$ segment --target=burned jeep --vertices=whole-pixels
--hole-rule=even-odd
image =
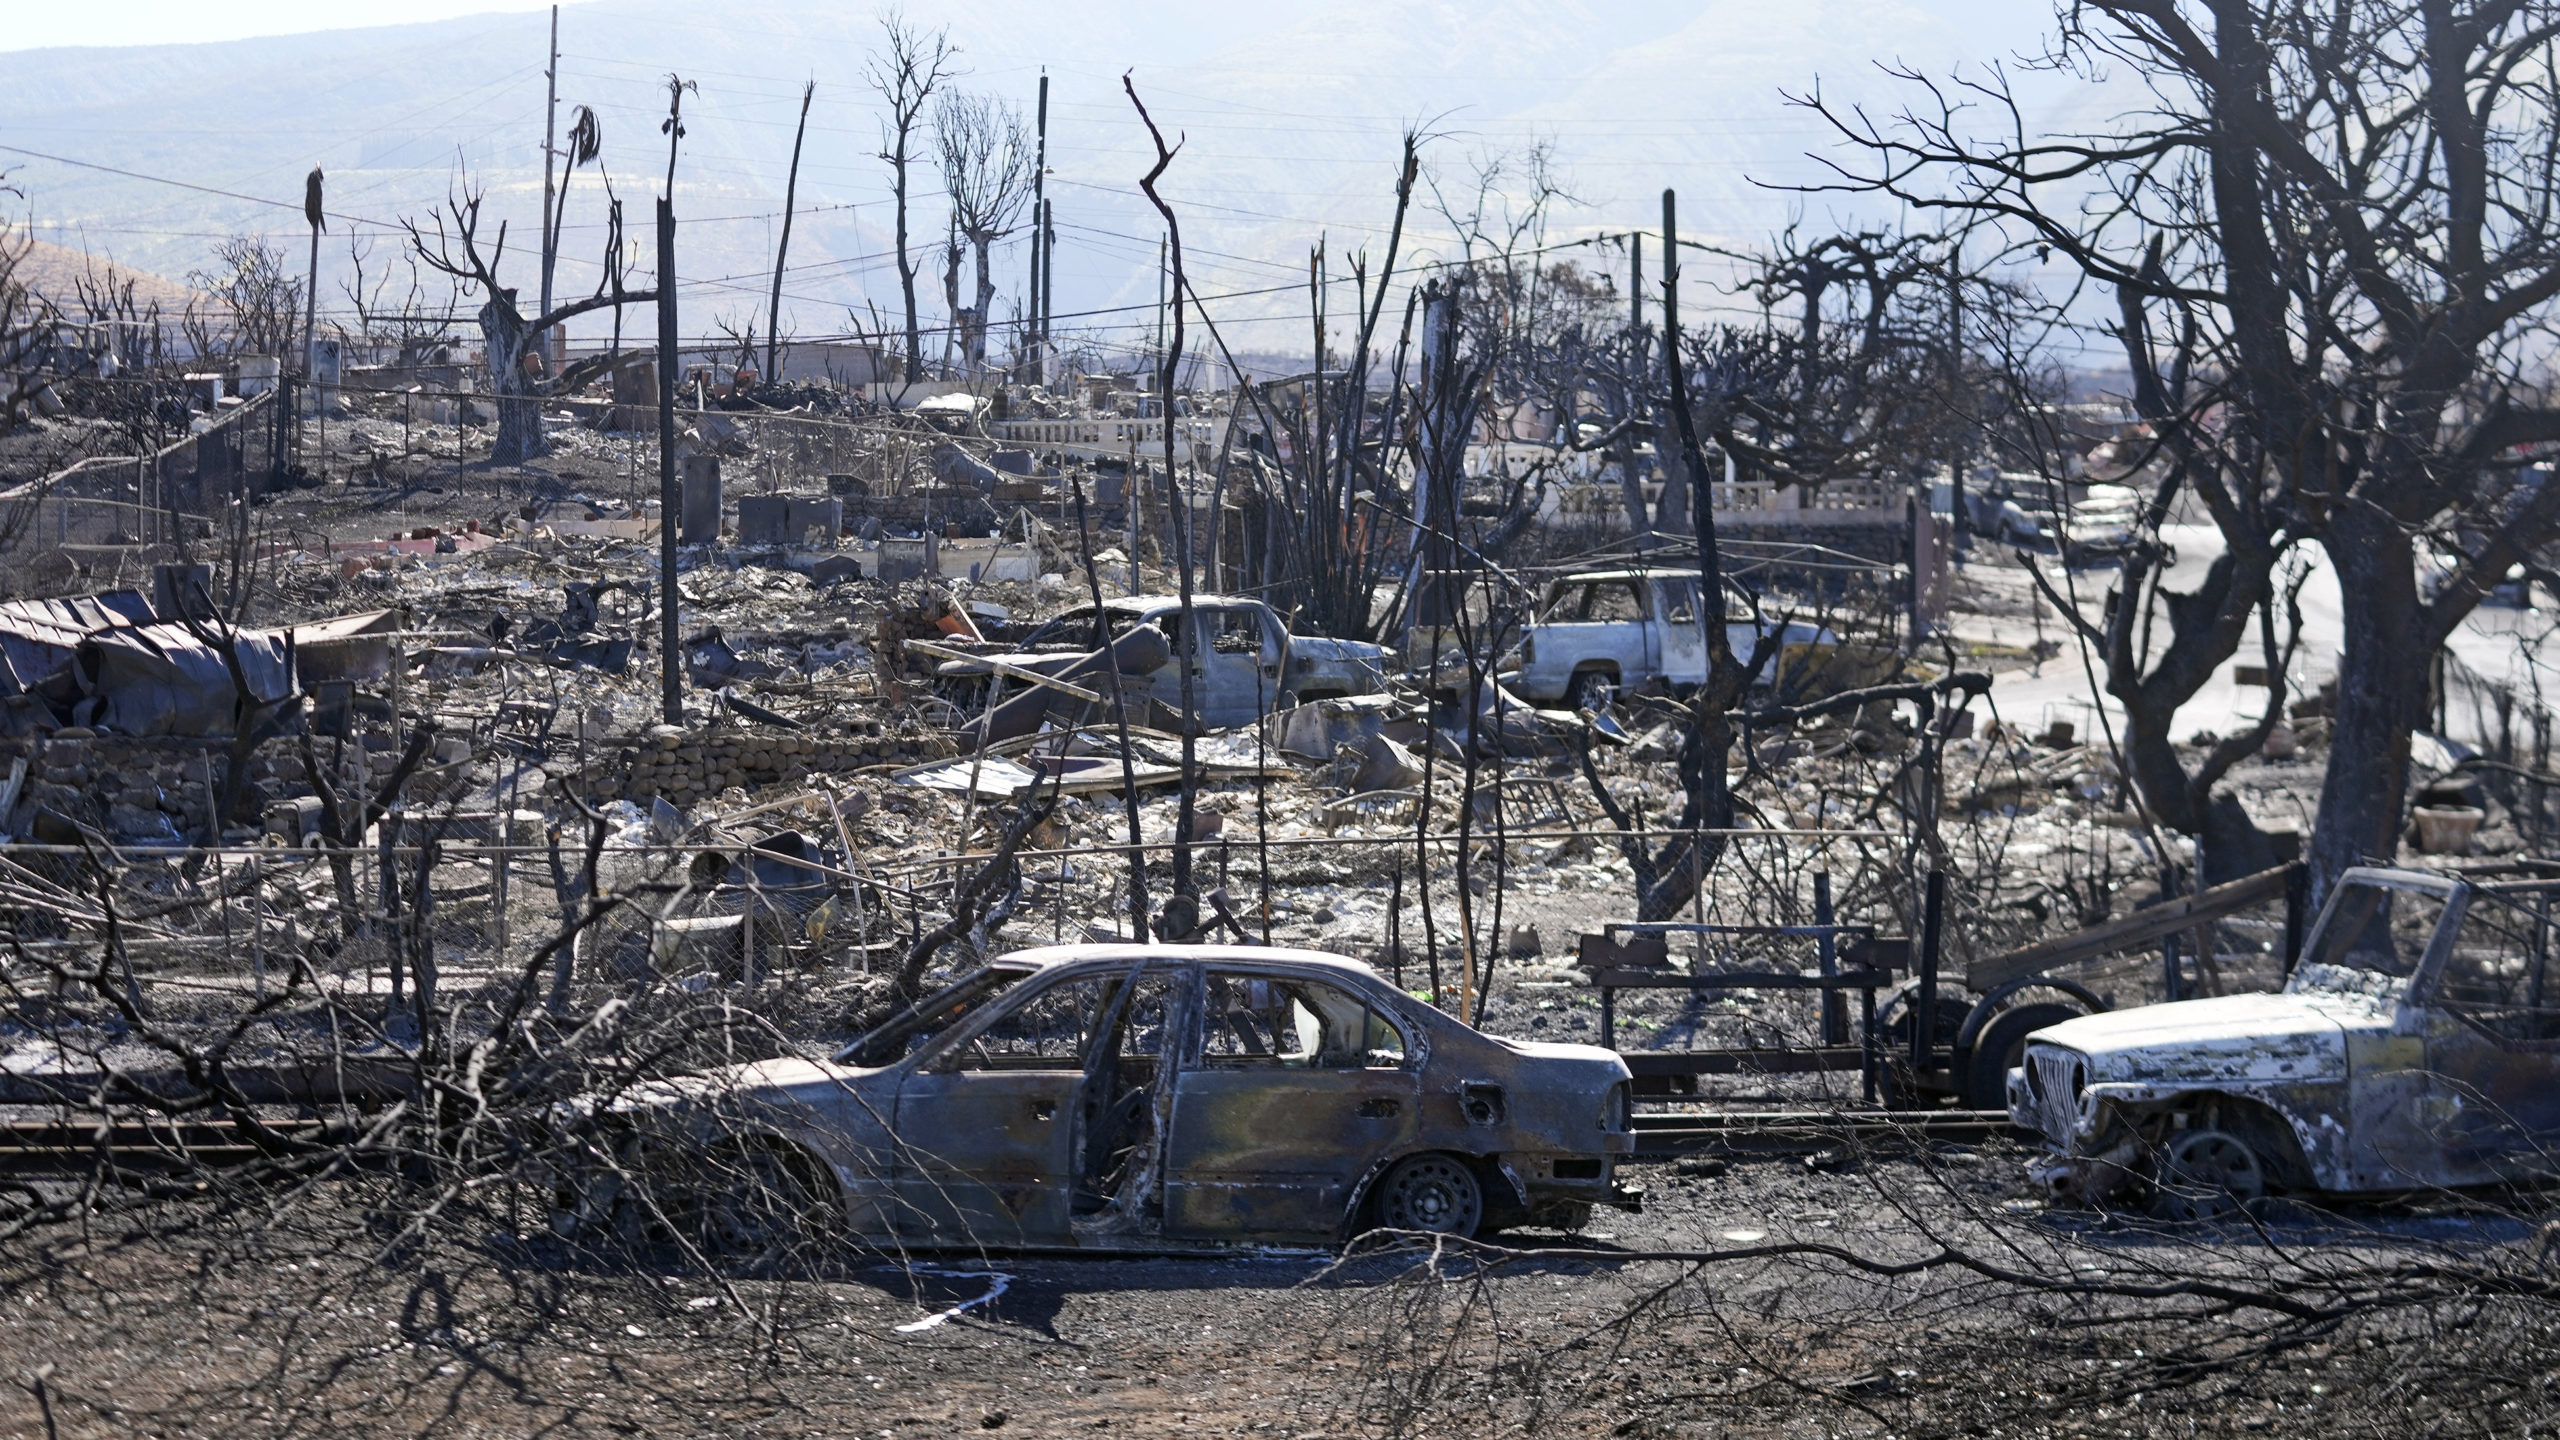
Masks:
[[[2098,1203],[2126,1190],[2146,1190],[2163,1212],[2179,1219],[2212,1216],[2271,1192],[2376,1193],[2543,1178],[2560,1172],[2560,1004],[2548,973],[2556,880],[2490,884],[2401,869],[2351,868],[2328,896],[2282,993],[2226,996],[2078,1017],[2033,1033],[2007,1083],[2012,1119],[2041,1136],[2051,1152],[2035,1173],[2060,1198]]]
[[[1612,1051],[1490,1038],[1401,992],[1362,963],[1316,952],[1254,947],[1079,945],[1024,951],[998,960],[905,1009],[825,1062],[785,1058],[673,1080],[588,1117],[596,1146],[614,1161],[564,1201],[559,1227],[624,1223],[616,1209],[699,1218],[696,1238],[712,1248],[770,1249],[776,1228],[906,1247],[1033,1247],[1165,1251],[1253,1244],[1329,1245],[1370,1226],[1464,1236],[1531,1222],[1578,1228],[1594,1205],[1637,1205],[1613,1171],[1633,1145],[1628,1070]],[[724,1193],[684,1196],[688,1176]]]

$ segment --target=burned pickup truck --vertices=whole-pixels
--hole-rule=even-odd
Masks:
[[[1464,1236],[1532,1221],[1578,1228],[1595,1204],[1634,1205],[1613,1170],[1633,1146],[1628,1069],[1612,1051],[1490,1038],[1397,990],[1364,964],[1319,952],[1255,947],[1086,945],[1024,951],[998,960],[911,1006],[825,1062],[775,1059],[663,1084],[588,1117],[600,1161],[556,1217],[565,1230],[639,1216],[694,1217],[696,1243],[755,1254],[810,1231],[904,1246],[1182,1250],[1245,1244],[1331,1244],[1370,1226]]]
[[[1573,709],[1602,709],[1614,694],[1687,690],[1705,682],[1710,661],[1706,624],[1700,611],[1701,580],[1694,570],[1620,568],[1569,573],[1552,581],[1499,679],[1509,691],[1540,704],[1561,703]],[[1723,604],[1728,642],[1736,656],[1748,660],[1765,634],[1781,646],[1837,644],[1831,632],[1807,623],[1767,621],[1757,598],[1728,580]]]
[[[1179,716],[1182,678],[1174,657],[1188,656],[1200,727],[1219,729],[1251,724],[1272,709],[1382,691],[1392,652],[1376,644],[1291,634],[1267,604],[1246,597],[1195,596],[1191,631],[1186,634],[1180,600],[1160,595],[1106,600],[1102,614],[1125,685],[1133,721],[1154,713]],[[1102,672],[1095,641],[1095,610],[1088,604],[1041,623],[1007,652],[945,661],[937,671],[937,692],[967,715],[976,715],[986,702],[991,678],[1007,666],[1065,680]],[[1022,708],[1051,705],[1050,699],[1024,697]],[[1008,681],[1005,691],[1019,695],[1022,685]],[[1088,680],[1086,686],[1099,692],[1106,687]]]
[[[2560,1170],[2560,1005],[2549,969],[2557,880],[2489,884],[2402,869],[2351,868],[2329,896],[2282,993],[2227,996],[2078,1017],[2033,1033],[2007,1083],[2012,1119],[2041,1136],[2051,1153],[2035,1172],[2059,1197],[2098,1203],[2127,1190],[2145,1191],[2171,1217],[2207,1217],[2271,1192],[2369,1193],[2547,1178]]]

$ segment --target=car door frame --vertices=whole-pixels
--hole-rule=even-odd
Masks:
[[[1073,1193],[1083,1165],[1085,1092],[1094,1070],[1090,1048],[1106,1035],[1117,1044],[1117,1030],[1088,1032],[1082,1052],[1055,1068],[944,1069],[945,1063],[995,1025],[1057,987],[1095,980],[1135,983],[1158,971],[1181,979],[1179,967],[1140,955],[1090,966],[1073,966],[1034,976],[905,1061],[899,1074],[891,1136],[896,1158],[893,1219],[900,1236],[922,1243],[983,1245],[1074,1243]],[[974,1109],[997,1122],[1009,1137],[1026,1140],[989,1155],[944,1154],[926,1147],[916,1134],[924,1117],[909,1113],[911,1086],[920,1101],[936,1101],[935,1132],[957,1139],[980,1139],[953,1122]],[[1158,1073],[1173,1066],[1183,1041],[1180,1029],[1169,1037]]]
[[[1652,621],[1647,627],[1647,665],[1673,687],[1698,686],[1706,681],[1711,663],[1707,641],[1708,627],[1703,610],[1693,600],[1691,620],[1685,624],[1674,618],[1680,589],[1697,587],[1696,577],[1666,572],[1648,576],[1648,599]],[[1694,649],[1694,668],[1685,659],[1675,668],[1675,639],[1692,641],[1693,645],[1677,646],[1677,650]]]
[[[1281,659],[1270,635],[1274,625],[1267,608],[1257,604],[1223,601],[1194,603],[1191,642],[1200,724],[1203,729],[1223,729],[1252,723],[1279,685]],[[1211,614],[1250,616],[1257,637],[1255,651],[1249,656],[1227,656],[1216,650],[1205,618]]]
[[[2469,1013],[2474,1005],[2445,998],[2463,927],[2482,892],[2464,883],[2449,898],[2429,950],[2410,987],[2411,1004],[2422,1014],[2427,1078],[2427,1130],[2444,1144],[2440,1172],[2426,1178],[2441,1184],[2487,1183],[2539,1172],[2531,1162],[2560,1142],[2560,1037],[2524,1040],[2509,1036]],[[2550,986],[2550,940],[2543,938],[2540,956],[2527,959],[2542,970],[2541,986]],[[2538,1110],[2518,1108],[2517,1102],[2548,1096]],[[2473,1123],[2468,1117],[2485,1114],[2493,1118]],[[2493,1142],[2500,1134],[2509,1138],[2503,1147]]]
[[[1377,1167],[1414,1146],[1421,1136],[1424,1073],[1430,1046],[1416,1021],[1352,977],[1242,958],[1193,962],[1191,1022],[1172,1092],[1162,1190],[1166,1236],[1175,1240],[1261,1240],[1278,1243],[1324,1243],[1338,1237]],[[1212,1065],[1205,1052],[1211,970],[1288,984],[1324,986],[1358,1001],[1393,1027],[1402,1042],[1403,1063],[1395,1067],[1290,1068],[1277,1065]],[[1297,1144],[1305,1167],[1259,1168],[1290,1159],[1289,1144]]]

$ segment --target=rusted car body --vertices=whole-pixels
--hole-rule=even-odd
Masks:
[[[726,1152],[753,1157],[720,1173],[802,1191],[811,1213],[863,1240],[904,1246],[1172,1250],[1252,1244],[1331,1244],[1370,1224],[1464,1234],[1532,1221],[1577,1226],[1595,1204],[1634,1205],[1613,1170],[1632,1147],[1628,1069],[1610,1050],[1488,1038],[1394,988],[1364,964],[1319,952],[1251,947],[1087,945],[1030,950],[1002,958],[909,1008],[827,1061],[772,1060],[686,1078],[619,1109],[615,1119],[663,1153]]]
[[[1706,621],[1698,604],[1699,580],[1694,571],[1615,568],[1569,573],[1551,582],[1517,649],[1505,658],[1501,682],[1511,692],[1539,704],[1564,704],[1577,709],[1604,708],[1610,696],[1622,693],[1684,692],[1705,682],[1710,661]],[[1774,623],[1764,617],[1759,600],[1728,580],[1723,604],[1728,642],[1736,655],[1747,660]],[[1837,645],[1837,637],[1823,627],[1790,621],[1774,637],[1780,645]]]
[[[2492,884],[2403,869],[2349,869],[2328,898],[2282,993],[2227,996],[2078,1017],[2034,1033],[2007,1084],[2012,1119],[2042,1136],[2050,1152],[2036,1172],[2060,1197],[2097,1201],[2131,1185],[2148,1188],[2170,1214],[2209,1214],[2271,1191],[2374,1193],[2541,1178],[2560,1170],[2560,1000],[2548,971],[2556,881]]]
[[[1162,632],[1161,649],[1135,665],[1122,658],[1128,701],[1142,712],[1150,702],[1178,715],[1182,697],[1177,656],[1188,656],[1199,723],[1210,730],[1247,725],[1273,710],[1323,699],[1376,693],[1383,690],[1392,651],[1370,643],[1291,633],[1266,603],[1249,597],[1206,595],[1193,597],[1193,630],[1185,636],[1180,599],[1167,596],[1134,596],[1104,602],[1105,629],[1116,641],[1138,626]],[[1100,670],[1093,658],[1094,610],[1084,605],[1042,623],[1006,653],[944,662],[937,670],[937,689],[964,712],[974,714],[984,702],[991,671],[986,659],[1060,677]]]

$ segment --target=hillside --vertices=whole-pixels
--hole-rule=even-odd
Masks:
[[[1352,253],[1383,254],[1399,133],[1413,123],[1433,133],[1429,185],[1404,249],[1409,264],[1456,248],[1432,201],[1468,209],[1471,161],[1550,140],[1572,196],[1548,217],[1550,241],[1654,223],[1661,187],[1678,186],[1691,231],[1748,245],[1802,215],[1874,218],[1856,206],[1766,188],[1823,177],[1804,153],[1825,139],[1780,93],[1819,85],[1835,99],[1886,96],[1878,57],[1936,71],[2033,47],[2050,13],[2035,0],[1831,0],[1790,7],[1583,0],[1318,4],[1287,12],[1148,4],[1096,9],[1007,0],[960,0],[932,9],[962,49],[963,84],[1030,106],[1042,67],[1052,76],[1050,186],[1059,219],[1059,313],[1133,344],[1153,325],[1158,222],[1134,187],[1149,154],[1119,82],[1128,70],[1181,152],[1163,186],[1181,212],[1195,286],[1218,302],[1239,350],[1302,344],[1308,250],[1322,238],[1339,273]],[[401,243],[398,220],[425,217],[459,184],[487,188],[490,220],[510,222],[510,284],[535,285],[528,241],[540,188],[545,18],[522,13],[224,43],[0,52],[0,152],[47,239],[77,236],[163,274],[184,274],[223,233],[256,229],[301,241],[301,178],[314,162],[327,168],[333,221],[321,298],[340,307],[353,244],[377,274]],[[786,288],[786,325],[801,335],[841,330],[854,312],[897,309],[886,169],[877,159],[879,102],[861,81],[878,29],[867,11],[744,0],[712,15],[668,0],[599,0],[562,10],[561,105],[593,104],[605,129],[603,163],[645,253],[648,207],[664,169],[665,73],[694,79],[675,191],[688,332],[760,316],[801,79],[817,82]],[[598,278],[603,190],[590,168],[576,182],[559,283],[581,291]],[[917,176],[916,244],[939,249],[944,213],[933,177]],[[1024,254],[999,248],[1000,319],[1025,285]],[[38,152],[205,188],[189,189],[35,157]],[[929,315],[943,309],[930,257],[919,285]],[[2041,107],[2086,106],[2093,97],[2046,91]]]

